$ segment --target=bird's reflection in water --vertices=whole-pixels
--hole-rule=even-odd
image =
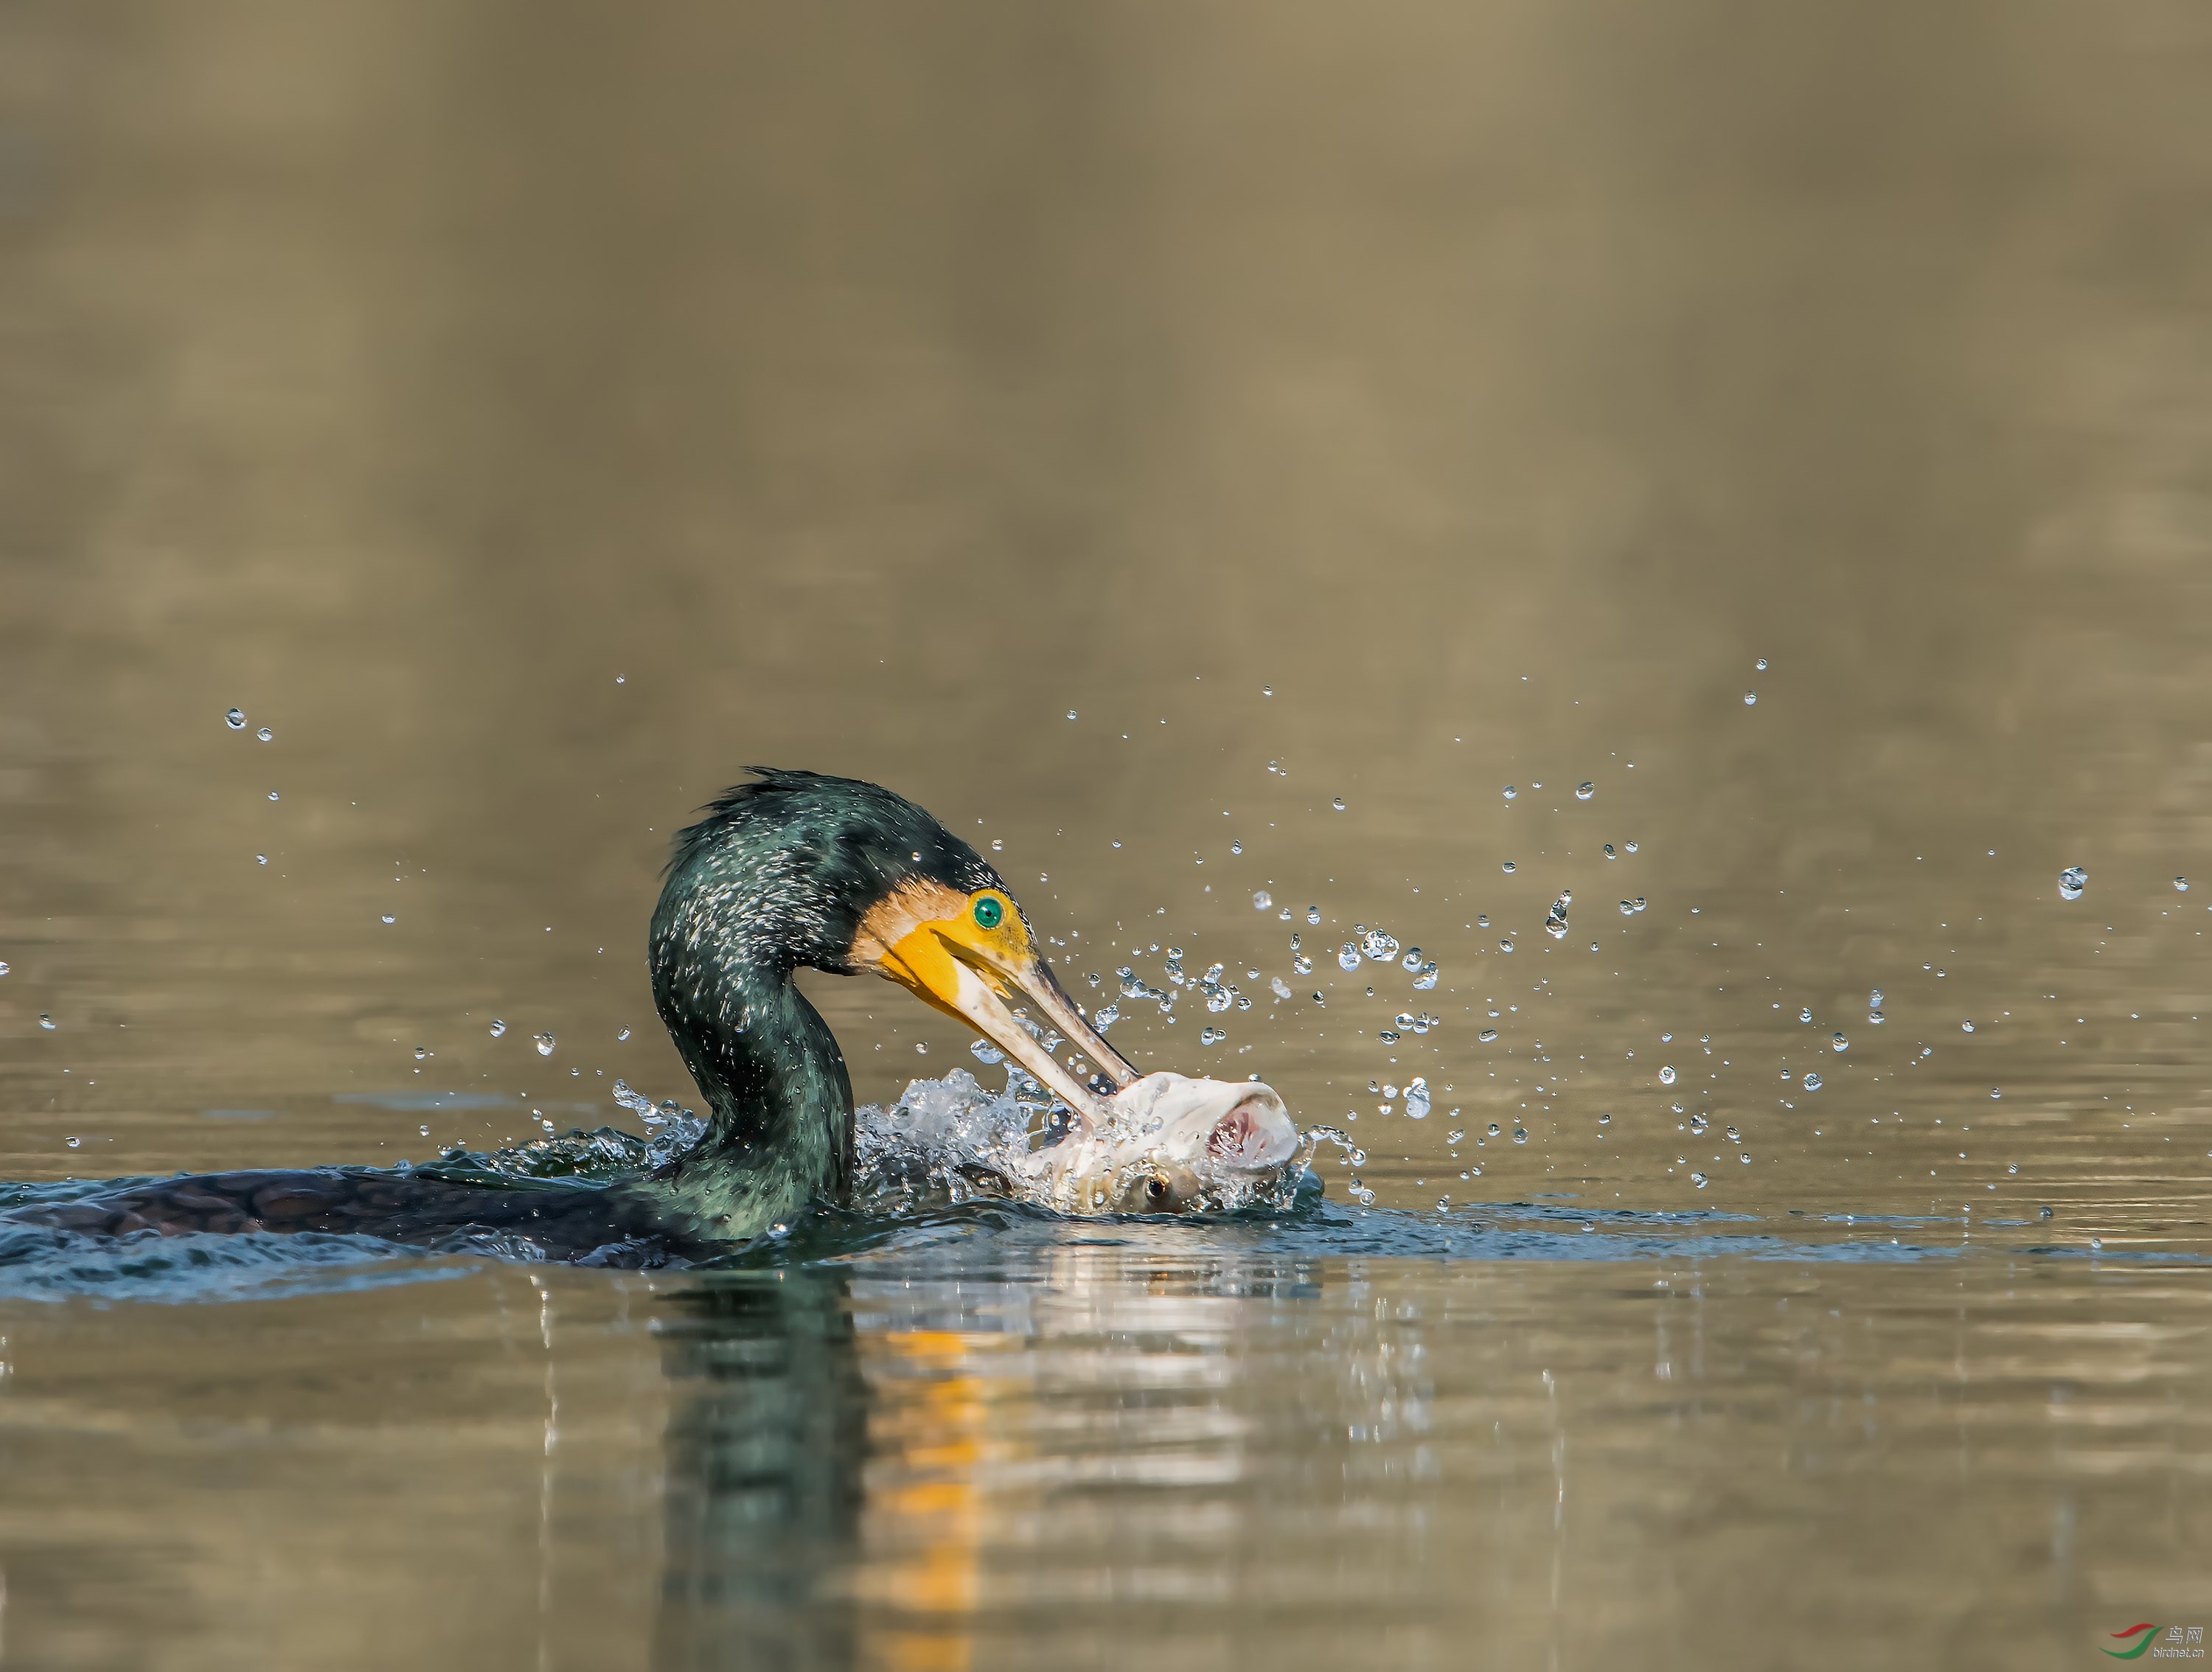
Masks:
[[[967,1667],[981,1535],[976,1480],[986,1412],[983,1383],[961,1368],[969,1353],[1016,1339],[896,1327],[855,1331],[850,1283],[841,1271],[790,1270],[724,1275],[678,1294],[664,1323],[665,1368],[679,1387],[668,1433],[665,1578],[654,1663],[684,1669],[886,1667],[926,1672]]]
[[[963,1269],[932,1262],[722,1276],[678,1295],[665,1322],[668,1371],[679,1385],[669,1435],[666,1551],[658,1663],[680,1668],[865,1666],[943,1672],[997,1658],[1040,1629],[1097,1647],[1106,1597],[1069,1595],[1069,1563],[1107,1569],[1140,1593],[1212,1611],[1228,1602],[1260,1507],[1249,1500],[1252,1424],[1235,1344],[1260,1317],[1285,1322],[1310,1306],[1319,1287],[1297,1262],[1056,1245]]]
[[[655,1664],[672,1668],[836,1668],[857,1663],[853,1612],[836,1580],[848,1570],[859,1527],[868,1395],[859,1371],[846,1280],[841,1273],[796,1269],[721,1275],[678,1294],[664,1320],[665,1369],[678,1388],[668,1432],[664,1596],[655,1645]]]

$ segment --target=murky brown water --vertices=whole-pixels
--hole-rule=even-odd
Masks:
[[[1073,976],[1223,964],[1251,1010],[1125,1004],[1114,1037],[1142,1062],[1264,1077],[1369,1151],[1354,1179],[1329,1151],[1325,1218],[1281,1227],[965,1225],[714,1280],[415,1261],[288,1273],[0,1266],[0,1661],[10,1666],[2091,1666],[2130,1624],[2212,1627],[2212,21],[2196,6],[1016,8],[82,7],[19,0],[0,15],[0,1178],[406,1158],[614,1118],[612,1082],[689,1095],[646,993],[641,934],[669,831],[750,761],[884,780],[999,854]],[[886,987],[816,982],[866,1098],[969,1061],[957,1032]],[[1421,947],[1440,981],[1335,957],[1359,926]]]

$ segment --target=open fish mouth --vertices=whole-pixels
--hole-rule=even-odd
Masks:
[[[1240,1207],[1278,1195],[1299,1155],[1300,1134],[1279,1094],[1263,1083],[1196,1079],[1165,1072],[1143,1077],[1106,1100],[1107,1119],[1030,1153],[1018,1194],[1060,1212],[1081,1216],[1115,1213],[1174,1213]]]

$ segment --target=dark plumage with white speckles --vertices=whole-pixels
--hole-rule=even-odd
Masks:
[[[873,784],[805,772],[758,769],[755,780],[728,791],[679,836],[650,930],[649,955],[654,1001],[709,1106],[709,1128],[696,1146],[657,1173],[613,1183],[526,1176],[471,1163],[392,1170],[356,1167],[247,1171],[115,1183],[4,1216],[88,1236],[236,1231],[354,1232],[425,1246],[627,1266],[694,1258],[770,1231],[811,1204],[845,1201],[854,1160],[854,1105],[843,1056],[829,1028],[794,985],[799,966],[853,975],[887,952],[881,933],[907,933],[919,912],[963,919],[976,891],[999,891],[989,921],[1018,910],[990,865],[918,806]],[[1030,985],[1054,1000],[1048,975],[1032,974]]]
[[[649,952],[655,1004],[709,1105],[710,1131],[699,1146],[672,1166],[666,1183],[684,1212],[703,1218],[707,1234],[752,1235],[811,1201],[842,1201],[853,1161],[853,1100],[842,1055],[829,1029],[792,980],[798,966],[852,975],[852,951],[865,914],[899,888],[921,880],[963,893],[1004,886],[989,864],[921,807],[875,784],[804,772],[756,768],[756,780],[729,790],[679,836],[650,933]]]

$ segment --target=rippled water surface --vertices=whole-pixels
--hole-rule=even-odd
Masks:
[[[651,1009],[642,933],[671,831],[755,761],[880,779],[930,808],[1001,867],[1075,993],[1140,1067],[1268,1080],[1318,1140],[1315,1178],[1287,1214],[1074,1224],[990,1202],[812,1221],[718,1269],[628,1274],[412,1253],[345,1237],[93,1240],[0,1221],[0,1665],[45,1666],[2087,1666],[2130,1625],[2212,1628],[2212,720],[2211,26],[2199,8],[1554,5],[565,9],[485,3],[82,7],[0,8],[0,1210],[100,1178],[264,1165],[394,1164],[640,1122],[614,1089],[696,1100]],[[883,983],[807,978],[868,1102],[976,1064],[957,1028]]]

